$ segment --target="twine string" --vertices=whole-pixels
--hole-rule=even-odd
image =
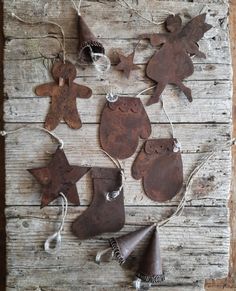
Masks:
[[[141,18],[147,21],[152,24],[157,25],[161,25],[165,23],[165,20],[160,22],[156,22],[146,17],[138,11],[138,10],[131,6],[131,5],[128,1],[124,0],[116,0],[117,3],[121,6],[134,12]],[[172,12],[167,10],[161,10],[164,12],[168,15],[169,14],[174,15],[176,14]]]
[[[108,201],[112,201],[116,199],[120,194],[124,186],[124,184],[125,176],[124,171],[121,165],[119,160],[114,158],[104,150],[102,149],[100,149],[103,153],[107,155],[110,159],[116,166],[119,170],[120,169],[121,178],[121,182],[119,188],[116,190],[109,192],[105,193],[106,198]]]
[[[59,228],[56,232],[49,236],[45,242],[44,247],[45,251],[50,254],[55,254],[59,252],[60,251],[62,242],[61,233],[63,229],[68,210],[68,201],[65,195],[61,192],[58,194],[61,196],[62,200],[62,218],[61,223]],[[56,244],[52,245],[54,241],[55,243]]]
[[[186,205],[187,199],[188,194],[192,184],[194,178],[199,172],[206,164],[217,152],[222,151],[228,147],[234,145],[235,145],[236,139],[236,138],[234,138],[230,141],[225,143],[224,146],[219,149],[217,147],[214,151],[213,149],[208,156],[204,158],[202,162],[197,166],[194,169],[190,174],[188,177],[187,181],[184,188],[184,193],[182,198],[179,203],[177,208],[173,214],[167,218],[161,221],[156,223],[157,228],[160,228],[164,226],[175,218],[181,216]]]
[[[71,0],[72,4],[73,4],[74,8],[79,16],[80,15],[82,14],[80,12],[82,0],[80,0],[78,5],[77,6],[74,0]]]
[[[33,129],[42,131],[48,134],[52,137],[58,142],[60,150],[64,148],[64,141],[60,138],[54,133],[46,129],[46,128],[34,126],[24,126],[26,127],[22,127],[15,130],[9,131],[4,131],[6,130],[0,131],[0,135],[4,137],[5,136],[10,135],[8,134],[13,134],[17,132],[28,130],[32,130]]]
[[[56,26],[60,30],[62,37],[62,43],[63,59],[64,64],[65,62],[66,49],[65,46],[65,34],[63,29],[62,26],[55,22],[46,20],[34,21],[36,22],[27,21],[18,16],[14,13],[11,13],[12,17],[17,19],[19,21],[25,24],[29,25],[33,25],[48,24]]]

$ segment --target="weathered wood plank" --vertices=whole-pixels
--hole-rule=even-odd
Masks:
[[[46,151],[53,152],[54,145],[51,144],[49,138],[45,137],[45,134],[38,131],[30,130],[30,134],[27,130],[24,132],[19,132],[8,136],[6,142],[6,166],[7,176],[6,180],[7,190],[6,201],[7,205],[39,205],[40,194],[40,187],[30,174],[26,172],[26,169],[45,165],[50,158]],[[229,138],[230,134],[228,125],[193,125],[186,124],[184,125],[176,125],[176,135],[183,146],[183,159],[185,178],[199,161],[199,160],[216,146],[222,146]],[[197,176],[193,183],[190,195],[191,203],[201,204],[210,203],[210,205],[217,203],[224,204],[227,198],[226,193],[229,193],[230,169],[230,152],[226,150],[226,152],[217,154],[212,161],[207,164]],[[66,125],[61,125],[56,131],[60,137],[65,137],[65,151],[69,159],[72,164],[82,164],[106,166],[112,166],[111,161],[100,151],[97,138],[97,125],[85,125],[75,134]],[[151,205],[154,203],[146,197],[143,192],[140,181],[134,180],[130,175],[130,170],[135,154],[130,158],[123,161],[126,176],[125,191],[125,199],[127,205]],[[82,205],[89,205],[91,198],[91,188],[89,176],[85,176],[79,183],[79,191]],[[166,137],[169,127],[168,125],[162,125],[154,124],[152,137]],[[15,125],[7,125],[9,130],[18,127]]]
[[[4,71],[5,76],[8,76],[4,83],[8,85],[22,82],[33,83],[37,80],[38,84],[46,82],[50,80],[49,72],[47,68],[45,68],[43,61],[39,59],[30,60],[8,61],[5,66]],[[209,80],[213,80],[217,81],[222,80],[231,80],[231,64],[196,64],[194,74],[188,78],[188,81]],[[144,69],[144,65],[140,65],[140,70],[133,71],[130,77],[129,81],[125,80],[124,79],[123,86],[127,83],[132,84],[132,82],[143,82],[146,84],[152,84],[145,75]],[[90,83],[90,77],[96,77],[101,80],[101,78],[91,65],[81,70],[79,70],[79,77],[83,79]],[[117,79],[121,78],[121,73],[113,68],[109,73],[109,76],[103,76],[102,78],[106,77],[111,83],[115,83]]]
[[[47,57],[55,56],[60,50],[60,47],[58,41],[52,38],[42,39],[38,38],[28,39],[14,39],[9,38],[5,45],[5,61],[22,60],[30,60],[42,57],[42,54]],[[211,39],[204,39],[199,42],[199,47],[206,55],[206,59],[194,57],[192,61],[196,64],[201,63],[207,63],[228,64],[230,61],[230,50],[228,41],[224,40],[218,40],[210,38]],[[128,54],[133,51],[134,48],[137,44],[137,40],[131,39],[103,39],[102,41],[107,53],[111,60],[112,64],[116,64],[118,61],[117,56],[117,52],[121,52]],[[151,46],[147,41],[142,41],[138,46],[135,52],[135,63],[140,64],[145,64],[150,58],[152,56],[156,49]],[[78,53],[78,39],[66,39],[66,50],[69,58],[75,60]]]
[[[50,4],[45,0],[38,2],[26,0],[22,6],[22,2],[19,0],[14,2],[10,1],[4,1],[5,19],[4,29],[6,37],[13,37],[18,38],[33,37],[41,35],[45,35],[45,26],[30,27],[26,25],[19,25],[19,22],[10,16],[12,12],[16,12],[20,16],[29,18],[32,20],[40,18],[49,19],[58,23],[64,28],[66,36],[70,38],[77,38],[76,14],[70,1],[50,1]],[[83,1],[82,14],[86,15],[86,20],[96,35],[102,38],[135,38],[142,33],[158,31],[156,26],[140,18],[134,13],[122,7],[114,1]],[[228,39],[228,33],[226,28],[228,8],[228,4],[213,4],[199,1],[187,4],[183,1],[178,1],[178,6],[175,1],[155,1],[149,0],[147,1],[139,1],[139,8],[143,15],[149,18],[153,17],[156,22],[163,21],[167,15],[166,11],[170,11],[174,13],[180,13],[185,17],[186,21],[202,12],[208,12],[208,21],[215,27],[205,37],[217,37],[220,39]],[[51,26],[47,31],[54,32],[58,32],[58,30]],[[22,30],[22,26],[28,28]],[[161,26],[158,26],[158,30],[161,30]],[[99,14],[99,21],[93,21],[98,19]]]
[[[143,243],[133,256],[129,266],[122,269],[113,261],[98,267],[94,262],[94,255],[98,249],[106,247],[106,239],[109,235],[100,236],[95,239],[81,242],[71,235],[70,226],[74,218],[81,213],[90,202],[92,197],[89,176],[82,180],[78,187],[83,207],[70,207],[63,235],[63,252],[54,259],[42,250],[44,239],[55,230],[59,209],[54,206],[41,210],[30,205],[38,206],[40,202],[40,187],[24,169],[44,165],[51,158],[44,151],[52,151],[56,148],[46,136],[36,130],[7,136],[6,142],[7,176],[7,205],[17,205],[17,207],[8,207],[6,211],[8,223],[8,290],[32,291],[96,290],[129,290],[134,272],[137,253],[144,247]],[[224,0],[168,1],[139,0],[139,7],[146,17],[151,17],[150,10],[156,22],[164,19],[163,9],[175,12],[180,12],[184,22],[202,12],[208,12],[207,21],[214,26],[200,43],[200,47],[207,53],[207,60],[194,59],[195,73],[187,82],[193,90],[194,102],[191,106],[175,87],[169,86],[163,95],[169,113],[175,123],[185,123],[176,125],[176,135],[182,142],[185,179],[200,159],[208,153],[214,145],[221,145],[230,138],[231,63],[229,52],[227,22],[228,1]],[[221,278],[227,275],[229,242],[228,213],[226,206],[230,177],[230,154],[229,149],[222,153],[218,153],[210,163],[204,167],[194,180],[191,189],[187,206],[182,217],[175,220],[161,231],[162,248],[167,281],[152,290],[172,291],[204,291],[204,278]],[[52,80],[39,57],[39,51],[48,54],[57,52],[58,47],[52,39],[37,39],[49,32],[57,32],[54,27],[31,27],[20,23],[8,16],[12,11],[29,20],[48,19],[56,21],[62,25],[66,32],[68,57],[74,62],[76,61],[77,38],[76,15],[70,1],[23,1],[13,1],[5,0],[5,33],[7,40],[5,51],[5,92],[5,119],[8,123],[7,129],[14,129],[30,122],[42,122],[48,108],[49,98],[35,98],[33,92],[34,86]],[[112,166],[111,162],[100,152],[97,137],[97,125],[99,114],[104,103],[104,93],[106,85],[115,83],[115,90],[120,94],[134,95],[153,84],[144,77],[144,65],[155,50],[146,42],[141,42],[135,57],[141,68],[127,81],[117,72],[111,71],[111,76],[98,76],[92,67],[78,70],[78,82],[91,85],[95,96],[85,103],[78,99],[78,106],[85,124],[82,129],[75,133],[62,124],[56,131],[60,137],[65,138],[65,150],[71,163]],[[138,35],[144,32],[161,31],[163,26],[157,27],[139,18],[136,14],[121,7],[114,1],[84,1],[82,5],[82,14],[86,16],[86,20],[97,36],[102,39],[113,64],[117,62],[115,50],[121,50],[127,53],[136,45]],[[131,179],[129,170],[135,156],[123,162],[126,175],[125,197],[127,224],[121,234],[136,228],[137,224],[150,222],[170,214],[179,200],[177,196],[171,203],[159,204],[149,201],[144,194],[140,183]],[[146,108],[153,125],[153,137],[166,137],[169,127],[167,123],[159,105]],[[144,103],[149,96],[143,96]],[[15,121],[19,124],[8,124]],[[199,124],[184,124],[190,122]]]
[[[209,122],[226,123],[231,121],[231,99],[224,100],[211,98],[209,99],[196,99],[190,105],[187,100],[174,98],[166,96],[165,106],[173,123],[205,123]],[[18,99],[12,99],[5,101],[4,112],[4,118],[6,122],[44,122],[46,116],[50,105],[50,98],[22,98]],[[100,116],[106,101],[104,96],[98,95],[88,99],[77,99],[77,106],[83,123],[98,123],[100,120]],[[167,123],[167,118],[163,112],[161,102],[153,106],[146,107],[147,113],[152,123]],[[151,96],[142,96],[142,98],[144,105]]]
[[[27,266],[31,263],[31,273],[39,271],[41,275],[34,282],[36,285],[42,277],[44,279],[50,263],[50,272],[59,269],[65,281],[70,282],[74,280],[75,273],[78,272],[76,281],[90,285],[96,284],[105,286],[108,282],[107,277],[115,273],[117,275],[109,280],[115,283],[129,281],[135,269],[138,254],[144,249],[146,243],[142,243],[132,255],[132,259],[128,264],[131,271],[125,272],[114,261],[102,264],[98,267],[94,262],[94,257],[97,251],[106,247],[107,245],[106,239],[112,236],[108,234],[91,240],[77,242],[77,238],[70,234],[70,229],[71,223],[81,212],[81,208],[75,207],[69,209],[68,216],[63,235],[63,248],[55,261],[42,250],[42,246],[45,238],[54,231],[55,227],[56,216],[60,212],[58,208],[52,207],[48,207],[42,210],[38,208],[34,207],[30,209],[23,207],[15,208],[11,207],[6,210],[8,221],[8,233],[11,238],[8,244],[9,259],[8,263],[10,272],[18,273],[18,269],[24,272],[29,273]],[[204,209],[193,207],[185,210],[182,217],[174,221],[166,227],[160,229],[160,235],[166,279],[165,285],[191,284],[206,277],[206,272],[209,264],[212,266],[211,273],[207,273],[208,278],[215,277],[221,277],[227,275],[227,267],[229,240],[229,235],[224,226],[227,222],[226,208],[218,207],[212,207]],[[159,208],[152,207],[149,214],[142,206],[137,209],[128,207],[127,212],[127,225],[120,233],[120,235],[138,228],[131,225],[139,223],[142,217],[146,221],[152,221],[153,217],[160,217]],[[215,223],[214,219],[210,220],[207,211],[215,217],[219,224]],[[56,276],[55,280],[51,278],[51,284],[53,287],[58,279]],[[188,223],[188,214],[190,214],[192,222]],[[200,222],[208,220],[208,225],[205,225]],[[23,245],[27,256],[21,251]],[[212,243],[214,240],[214,249],[212,249]],[[46,277],[45,283],[50,279]],[[109,268],[109,274],[107,274],[107,268]],[[169,211],[167,207],[164,212]],[[13,238],[17,236],[17,241]],[[176,282],[176,273],[178,278]]]

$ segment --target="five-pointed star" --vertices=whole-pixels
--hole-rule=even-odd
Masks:
[[[131,71],[139,69],[139,67],[133,63],[134,57],[134,53],[136,52],[132,52],[131,54],[127,56],[127,57],[119,53],[118,54],[120,60],[119,64],[115,67],[117,70],[123,71],[126,77],[129,78],[130,74]]]
[[[39,168],[31,169],[27,169],[36,179],[42,186],[43,192],[41,203],[41,209],[47,205],[54,200],[59,197],[61,192],[62,192],[71,203],[78,205],[80,204],[80,202],[76,186],[76,182],[86,173],[89,171],[90,167],[71,166],[68,161],[63,150],[58,148],[54,154],[52,159],[48,166]]]

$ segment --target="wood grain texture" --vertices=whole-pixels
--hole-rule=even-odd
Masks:
[[[6,200],[8,269],[7,290],[40,290],[53,291],[76,290],[129,290],[137,265],[138,253],[143,249],[143,245],[133,254],[127,266],[120,268],[114,260],[98,266],[93,262],[96,251],[106,247],[109,233],[87,241],[79,241],[71,234],[70,227],[72,221],[87,208],[92,198],[92,187],[89,175],[83,178],[78,186],[82,207],[70,206],[63,235],[63,249],[59,256],[54,257],[46,255],[42,247],[46,237],[54,231],[60,214],[57,200],[52,206],[39,211],[40,197],[40,187],[32,177],[26,172],[27,168],[45,165],[51,159],[47,151],[54,152],[56,145],[43,133],[34,129],[9,135],[6,139]],[[227,24],[228,0],[172,1],[139,1],[139,7],[147,18],[154,16],[155,21],[162,21],[165,16],[164,10],[180,13],[185,22],[202,12],[208,12],[207,21],[214,26],[199,44],[201,49],[207,53],[207,60],[193,58],[195,73],[186,82],[193,92],[194,102],[189,106],[182,93],[172,86],[168,86],[163,95],[167,110],[175,125],[176,134],[182,145],[185,180],[196,165],[216,146],[220,147],[231,138],[231,90],[232,86],[231,65]],[[160,231],[164,263],[167,279],[162,286],[156,286],[153,290],[170,291],[203,291],[205,278],[225,278],[228,273],[229,248],[230,236],[227,203],[230,186],[231,166],[230,148],[216,154],[213,160],[201,170],[193,181],[183,216],[173,221]],[[84,124],[80,131],[72,131],[62,124],[55,131],[65,142],[65,151],[71,164],[113,166],[99,149],[98,134],[99,116],[105,101],[104,96],[107,85],[112,84],[115,91],[120,94],[133,96],[153,84],[144,75],[145,65],[155,50],[145,41],[140,42],[134,62],[140,66],[140,70],[132,72],[129,82],[113,68],[117,61],[117,52],[130,53],[137,42],[137,36],[141,33],[163,31],[161,26],[156,27],[140,18],[135,13],[123,8],[115,1],[105,1],[83,0],[82,12],[93,31],[101,39],[112,62],[112,71],[107,75],[99,77],[93,67],[78,67],[76,82],[93,88],[93,97],[89,100],[78,100],[77,104]],[[49,106],[49,97],[36,97],[34,93],[35,86],[51,80],[48,68],[40,55],[52,56],[58,52],[58,42],[51,38],[43,39],[39,37],[49,32],[59,33],[53,26],[26,26],[10,16],[11,11],[29,20],[40,19],[50,19],[62,25],[66,34],[66,44],[69,60],[75,63],[77,46],[76,15],[69,1],[18,1],[4,0],[5,19],[4,30],[6,39],[4,71],[5,76],[4,87],[4,116],[7,131],[31,124],[41,126]],[[180,194],[170,202],[159,204],[149,200],[144,194],[140,182],[132,180],[129,169],[136,154],[123,162],[126,177],[125,190],[126,224],[122,234],[167,216],[174,210],[180,198]],[[146,108],[153,127],[152,137],[168,137],[170,128],[159,104]],[[141,97],[144,104],[152,92],[148,92]]]

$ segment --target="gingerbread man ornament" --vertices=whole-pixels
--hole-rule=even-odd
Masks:
[[[92,90],[85,86],[74,83],[74,79],[76,78],[76,68],[71,62],[67,61],[57,61],[52,68],[52,75],[55,81],[50,83],[44,84],[37,86],[35,91],[38,96],[51,96],[51,103],[49,111],[46,117],[45,123],[44,127],[49,130],[54,130],[63,119],[71,129],[79,129],[82,125],[79,113],[78,112],[76,104],[76,98],[90,98],[92,94]]]

